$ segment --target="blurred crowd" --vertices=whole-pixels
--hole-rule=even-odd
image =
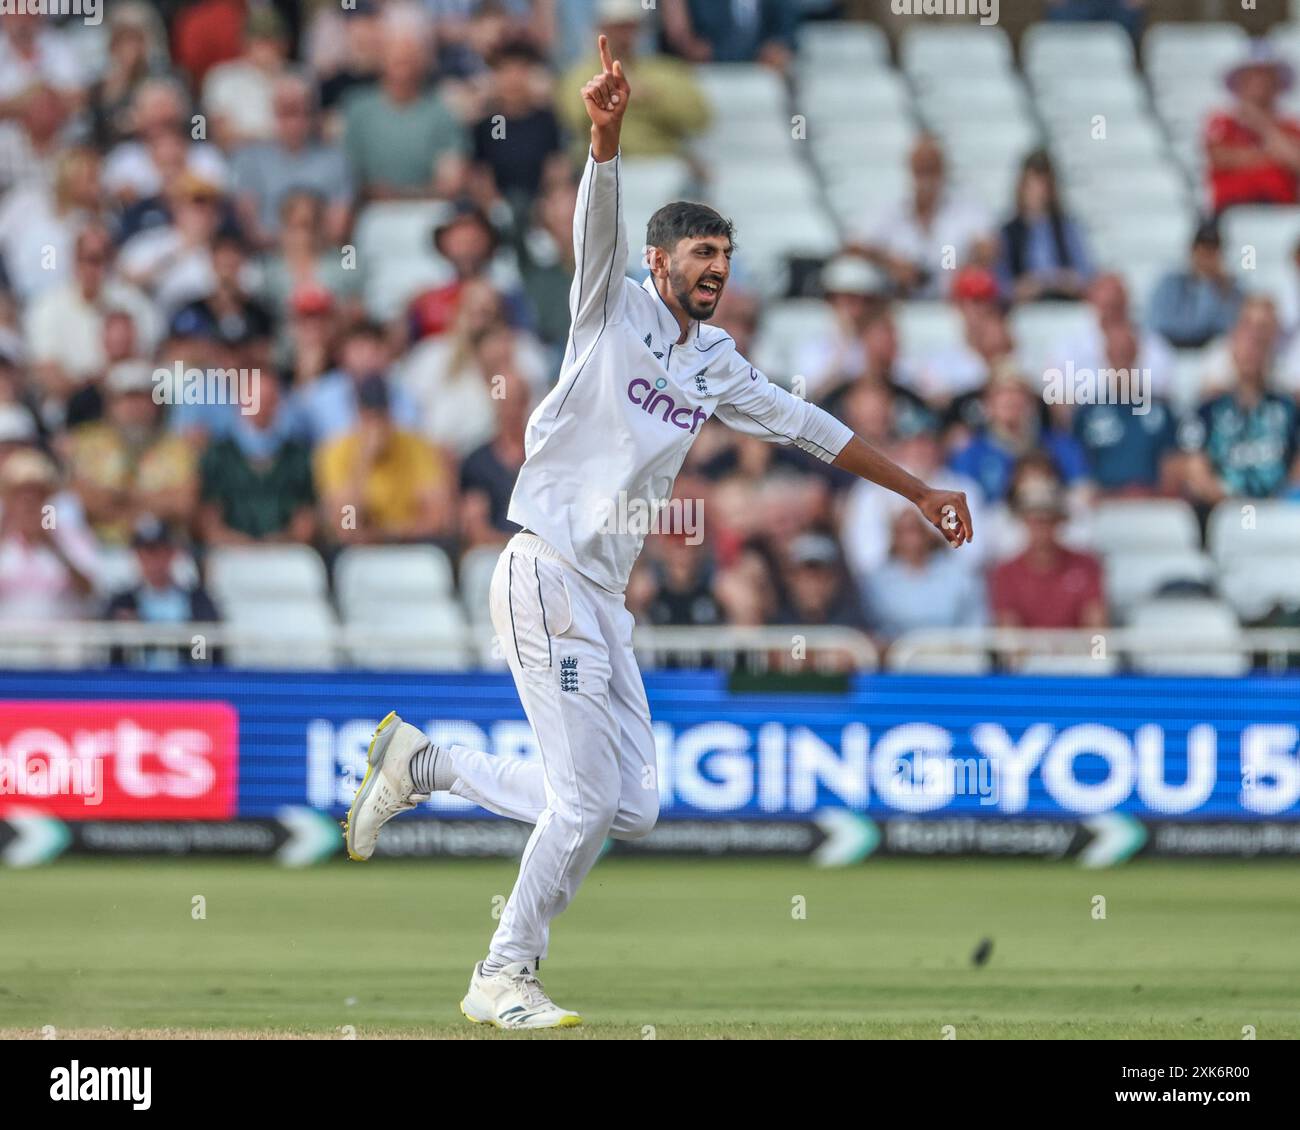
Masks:
[[[663,0],[652,23],[640,0],[399,0],[280,5],[224,0],[148,5],[118,0],[99,30],[31,15],[0,16],[0,620],[32,622],[103,616],[177,622],[220,616],[194,572],[176,568],[218,546],[300,542],[330,558],[346,545],[435,542],[453,557],[507,540],[506,514],[529,414],[555,377],[567,330],[574,190],[587,147],[578,88],[595,70],[594,31],[607,32],[637,96],[623,135],[626,157],[686,156],[707,176],[708,154],[693,145],[709,126],[710,107],[690,68],[697,62],[758,62],[793,78],[799,31],[793,3]],[[768,374],[820,403],[932,484],[967,491],[977,532],[971,548],[952,554],[907,504],[792,451],[707,425],[681,473],[676,495],[700,501],[704,530],[652,535],[627,597],[639,621],[659,625],[826,623],[861,628],[885,643],[912,628],[981,625],[1093,628],[1109,621],[1102,564],[1089,550],[1089,515],[1098,499],[1122,496],[1184,497],[1203,514],[1224,498],[1300,498],[1300,264],[1286,294],[1243,294],[1225,260],[1215,213],[1236,203],[1297,203],[1300,127],[1277,108],[1292,72],[1262,51],[1229,75],[1230,108],[1207,123],[1207,214],[1186,257],[1146,296],[1093,263],[1083,230],[1061,206],[1049,158],[1030,152],[1004,216],[991,215],[950,189],[942,146],[923,135],[910,153],[911,192],[885,213],[866,216],[819,275],[834,330],[804,343],[790,371]],[[1115,403],[1047,403],[1012,328],[1022,303],[1086,302],[1089,332],[1058,344],[1057,365],[1152,374],[1146,411]],[[444,280],[404,296],[396,316],[376,317],[357,229],[370,203],[432,200],[447,204],[425,247],[445,265]],[[735,270],[716,321],[754,358],[769,300],[745,279],[742,230]],[[947,302],[959,315],[963,338],[936,350],[909,350],[899,333],[899,302]],[[255,411],[187,390],[184,370],[257,372]],[[1174,350],[1205,349],[1194,397],[1173,398]],[[129,587],[112,587],[101,561],[131,551],[138,569]],[[933,247],[954,249],[949,269],[933,270]],[[161,398],[158,369],[179,374]]]

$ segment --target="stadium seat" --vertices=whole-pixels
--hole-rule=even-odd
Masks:
[[[1039,22],[1026,29],[1020,45],[1022,63],[1027,74],[1035,78],[1051,78],[1064,73],[1093,76],[1133,70],[1135,58],[1132,41],[1125,31],[1116,24],[1103,22],[1083,23]]]
[[[1217,81],[1224,70],[1244,58],[1249,47],[1249,36],[1242,27],[1225,21],[1200,23],[1168,22],[1155,23],[1148,28],[1143,38],[1142,53],[1146,69],[1153,81],[1158,82],[1170,76],[1183,74],[1208,76]]]
[[[1150,674],[1207,675],[1234,676],[1243,674],[1250,667],[1250,658],[1240,647],[1240,626],[1235,612],[1227,603],[1215,600],[1176,598],[1157,598],[1138,607],[1131,618],[1132,629],[1145,635],[1157,645],[1155,650],[1136,651],[1130,656],[1135,669]]]
[[[471,659],[464,615],[454,596],[448,595],[434,601],[408,598],[376,600],[364,608],[364,615],[349,622],[347,654],[357,668],[380,669],[460,670],[468,666]]]
[[[1081,302],[1036,302],[1022,304],[1013,308],[1010,317],[1010,323],[1015,341],[1019,343],[1019,353],[1035,371],[1040,371],[1061,361],[1057,355],[1062,343],[1075,340],[1092,330],[1096,320],[1090,306]]]
[[[1300,553],[1289,556],[1271,557],[1246,557],[1233,559],[1225,568],[1219,584],[1220,593],[1233,607],[1243,622],[1251,623],[1263,620],[1276,606],[1293,611],[1300,608]]]
[[[341,610],[347,620],[355,619],[355,613],[381,602],[434,603],[455,593],[451,564],[445,552],[436,545],[406,545],[402,546],[358,546],[345,549],[335,563],[335,586]]]
[[[1210,516],[1207,531],[1207,546],[1213,558],[1222,568],[1242,558],[1269,556],[1300,556],[1300,501],[1229,499],[1216,506]]]
[[[806,24],[800,31],[799,46],[799,66],[801,71],[814,75],[820,72],[854,73],[865,67],[888,64],[890,50],[888,38],[883,30],[875,25],[860,21],[820,21]]]
[[[228,648],[227,662],[237,667],[326,670],[334,667],[338,660],[334,645],[337,628],[331,609],[323,599],[279,593],[252,599],[247,598],[227,602],[224,611],[227,623],[246,637]]]
[[[936,350],[959,345],[963,339],[962,323],[955,308],[945,303],[937,302],[907,302],[898,304],[895,313],[902,353],[909,356],[921,355]]]
[[[244,547],[220,547],[212,550],[207,558],[206,569],[209,590],[224,610],[249,603],[261,603],[280,598],[325,600],[327,589],[326,569],[320,557],[311,547],[297,545],[269,545]]]
[[[1222,237],[1226,261],[1244,288],[1251,291],[1270,291],[1277,293],[1290,273],[1292,253],[1300,238],[1300,207],[1239,206],[1226,210],[1221,221]],[[1242,270],[1242,255],[1245,248],[1253,249],[1256,264],[1253,270]]]
[[[1208,586],[1213,583],[1216,571],[1213,561],[1206,554],[1190,549],[1152,549],[1143,551],[1113,552],[1105,556],[1106,593],[1113,617],[1121,623],[1129,620],[1134,609],[1141,603],[1159,595],[1164,586],[1179,582],[1191,582]]]
[[[1199,528],[1195,514],[1189,504],[1181,500],[1163,499],[1104,500],[1098,504],[1093,521],[1093,542],[1099,552],[1106,554],[1124,554],[1136,552],[1155,552],[1172,553],[1198,551],[1200,544]]]
[[[950,81],[954,78],[1012,70],[1012,56],[1010,40],[1005,30],[998,26],[913,24],[904,29],[901,39],[900,58],[904,71],[917,82]]]
[[[354,232],[354,242],[361,264],[372,263],[388,257],[408,257],[414,250],[430,248],[434,228],[449,212],[448,204],[440,201],[388,201],[367,204],[359,213]]]
[[[694,69],[694,77],[711,103],[716,118],[730,122],[775,117],[788,119],[788,97],[781,79],[773,70],[756,63],[698,64]]]

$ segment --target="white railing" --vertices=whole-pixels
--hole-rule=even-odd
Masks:
[[[158,624],[124,621],[0,624],[0,671],[46,667],[69,669],[107,667],[115,649],[130,654],[152,649],[181,649],[201,660],[220,652],[226,665],[239,667],[308,668],[437,668],[505,667],[489,626],[469,625],[449,633],[434,634],[354,624],[325,625],[316,630],[270,630],[257,624],[225,623]],[[976,628],[914,631],[895,641],[884,658],[887,669],[904,672],[950,672],[991,670],[1107,674],[1128,668],[1188,673],[1237,674],[1259,665],[1272,672],[1293,669],[1300,650],[1300,628],[1244,629],[1232,634],[1122,628],[1075,631]],[[796,626],[639,627],[633,645],[642,666],[742,668],[750,672],[873,671],[882,667],[882,656],[867,635],[844,627]]]

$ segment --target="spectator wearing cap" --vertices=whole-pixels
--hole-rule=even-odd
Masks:
[[[849,247],[864,252],[887,271],[900,297],[935,300],[947,297],[952,270],[973,261],[990,264],[996,256],[997,239],[993,220],[983,208],[948,190],[944,153],[937,139],[926,134],[917,141],[908,160],[913,189],[904,201],[870,215]],[[955,264],[947,258],[954,251],[957,257]]]
[[[546,354],[530,335],[513,330],[506,319],[503,298],[484,279],[472,279],[464,287],[452,332],[439,338],[429,338],[414,347],[396,371],[399,386],[417,406],[419,434],[462,457],[491,438],[495,427],[494,397],[501,392],[503,379],[512,374],[522,378],[537,395],[544,391],[550,371]]]
[[[0,621],[50,623],[82,619],[89,611],[99,564],[95,539],[79,522],[60,520],[61,509],[52,503],[58,486],[58,471],[46,455],[29,447],[9,454],[0,466]]]
[[[849,580],[835,538],[824,532],[811,531],[800,535],[791,542],[785,555],[784,584],[785,602],[776,615],[776,621],[794,625],[836,626],[864,630],[867,626],[859,595]]]
[[[285,336],[281,343],[283,358],[281,370],[289,375],[290,386],[295,390],[308,388],[329,371],[332,363],[336,306],[333,295],[323,287],[307,284],[295,291],[290,301],[288,315],[284,326]]]
[[[1264,40],[1252,44],[1248,57],[1227,72],[1224,83],[1236,100],[1230,109],[1210,115],[1204,133],[1210,196],[1216,213],[1238,204],[1296,204],[1300,187],[1300,123],[1280,112],[1279,97],[1294,85],[1294,70],[1277,56]]]
[[[1039,150],[1028,155],[1023,162],[1016,187],[1014,216],[1002,227],[998,275],[1002,293],[1016,302],[1058,299],[1075,300],[1081,296],[1092,273],[1092,265],[1079,226],[1064,210],[1059,199],[1054,168],[1046,152]]]
[[[241,222],[256,247],[270,250],[279,239],[287,201],[300,194],[308,194],[320,203],[320,241],[334,247],[342,243],[348,227],[355,190],[352,173],[341,147],[319,137],[314,86],[301,74],[287,73],[275,78],[271,99],[273,130],[269,137],[238,147],[231,161],[232,179]]]
[[[201,495],[197,524],[201,539],[209,545],[244,545],[262,542],[309,543],[316,532],[315,495],[309,447],[298,438],[294,418],[285,405],[279,381],[269,373],[259,380],[257,402],[250,414],[238,414],[229,433],[212,441],[204,451],[200,463]]]
[[[292,407],[299,420],[300,434],[310,445],[315,446],[354,430],[358,422],[358,388],[370,376],[379,375],[387,381],[392,353],[384,326],[368,321],[353,325],[343,337],[339,349],[339,366],[309,384],[296,386],[292,398]],[[392,416],[400,429],[415,430],[420,422],[419,405],[405,387],[389,385]]]
[[[183,529],[193,517],[198,487],[193,449],[183,439],[165,429],[161,406],[154,398],[156,384],[151,366],[145,361],[129,361],[112,366],[105,379],[106,406],[103,420],[78,426],[67,434],[67,452],[73,487],[81,499],[87,518],[102,542],[126,545],[133,522],[140,513],[149,512]]]
[[[1007,307],[999,292],[997,281],[992,272],[983,267],[967,266],[956,273],[952,283],[951,300],[961,320],[962,340],[953,344],[940,346],[931,352],[908,359],[907,373],[911,388],[929,404],[937,408],[946,408],[961,398],[978,393],[994,369],[1015,359],[1015,344],[1007,317]]]
[[[146,296],[114,273],[114,248],[108,231],[96,223],[83,228],[76,237],[71,280],[44,292],[26,307],[24,328],[37,381],[46,398],[60,407],[89,381],[102,375],[108,360],[105,349],[105,323],[111,314],[118,311],[130,318],[139,354],[153,350],[160,333],[159,318],[153,305]]]
[[[495,431],[491,439],[468,454],[461,463],[459,474],[460,502],[459,527],[461,544],[467,549],[482,545],[500,545],[520,528],[506,517],[516,479],[525,457],[525,426],[535,403],[528,384],[516,376],[506,374],[501,390],[503,394],[492,401],[495,412]]]
[[[247,143],[268,140],[274,135],[276,124],[272,101],[276,83],[285,73],[288,42],[285,25],[279,13],[269,6],[251,9],[244,23],[242,52],[239,57],[216,65],[206,74],[202,84],[202,105],[210,119],[212,139],[227,152]]]
[[[508,201],[517,217],[524,218],[545,182],[558,178],[571,180],[571,172],[564,148],[560,122],[550,101],[544,58],[530,41],[518,38],[499,45],[488,59],[491,70],[491,95],[472,129],[473,157],[478,175],[485,176],[492,190]]]
[[[1023,552],[993,569],[989,579],[989,597],[997,626],[1012,628],[1082,629],[1102,628],[1108,624],[1101,562],[1092,555],[1071,550],[1061,542],[1059,534],[1067,514],[1062,486],[1056,478],[1037,467],[1018,476],[1013,494],[1013,509],[1025,527],[1028,543]]]
[[[526,305],[517,274],[511,266],[499,259],[500,241],[498,232],[486,213],[470,200],[462,198],[452,203],[446,215],[433,231],[433,247],[450,268],[453,276],[448,281],[419,293],[410,303],[408,309],[409,337],[413,341],[445,334],[454,324],[462,292],[467,283],[476,279],[490,280],[500,293],[513,323],[521,322],[526,312]]]
[[[386,14],[381,79],[376,87],[355,90],[344,103],[344,146],[362,194],[372,200],[455,196],[464,183],[470,146],[467,131],[437,91],[428,89],[430,37],[426,25]]]
[[[316,454],[315,475],[321,503],[321,525],[327,537],[341,544],[376,544],[427,540],[449,534],[453,519],[454,474],[450,459],[419,435],[395,426],[390,411],[388,386],[380,375],[363,379],[358,389],[359,417],[356,429],[325,444]]]
[[[719,3],[714,0],[665,0],[663,17],[665,38],[674,50],[693,63],[757,62],[784,71],[793,57],[798,19],[795,6],[783,0],[754,0],[750,4]]]
[[[1148,303],[1148,324],[1175,348],[1198,349],[1229,330],[1235,321],[1243,298],[1241,289],[1224,267],[1218,223],[1211,220],[1202,223],[1195,233],[1187,266],[1164,276],[1158,283]]]
[[[1072,432],[1088,458],[1089,478],[1106,495],[1174,495],[1180,487],[1183,461],[1178,448],[1175,417],[1163,399],[1153,397],[1144,404],[1105,402],[1082,403],[1073,407]],[[1129,374],[1138,370],[1138,339],[1135,329],[1127,322],[1113,322],[1105,334],[1106,368]]]
[[[888,502],[888,554],[884,561],[861,579],[863,604],[871,631],[888,643],[902,634],[919,629],[980,627],[987,622],[986,604],[982,590],[983,579],[977,571],[964,566],[939,535],[913,508]]]
[[[157,624],[215,623],[220,619],[216,606],[201,584],[183,584],[176,579],[177,546],[166,524],[147,514],[137,519],[132,533],[131,544],[139,574],[139,582],[112,595],[105,608],[105,619],[117,621]],[[178,646],[173,648],[116,646],[112,649],[111,662],[115,665],[160,670],[220,661],[219,652],[196,654],[192,647]]]
[[[1006,499],[1017,460],[1027,454],[1041,449],[1048,455],[1062,480],[1070,486],[1082,486],[1087,481],[1087,460],[1077,441],[1068,433],[1054,427],[1041,425],[1036,399],[1022,376],[1013,368],[1002,368],[992,374],[984,388],[981,399],[984,423],[971,439],[950,457],[949,467],[978,482],[983,496],[992,502]]]
[[[1229,339],[1236,380],[1230,389],[1203,401],[1194,416],[1185,422],[1179,433],[1180,444],[1188,451],[1187,484],[1193,500],[1207,508],[1227,498],[1268,498],[1286,491],[1289,482],[1300,482],[1300,412],[1294,399],[1269,389],[1272,362],[1266,338],[1243,316]]]
[[[620,60],[636,96],[623,122],[619,151],[627,158],[679,156],[691,161],[688,145],[708,129],[713,115],[708,100],[688,67],[679,59],[640,50],[647,11],[639,0],[596,0],[596,21],[600,32],[608,37],[611,57]],[[602,68],[597,55],[590,52],[566,71],[556,91],[556,110],[572,141],[571,156],[580,164],[585,161],[589,145],[589,123],[576,92]]]
[[[890,290],[888,280],[878,267],[857,254],[842,254],[834,257],[822,268],[821,287],[833,318],[833,329],[829,333],[808,338],[795,347],[792,359],[794,374],[803,377],[805,394],[810,399],[816,400],[826,394],[836,385],[863,375],[867,364],[863,343],[864,330],[886,306]]]

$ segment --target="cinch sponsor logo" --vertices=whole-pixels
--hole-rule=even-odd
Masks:
[[[0,703],[0,815],[8,809],[23,809],[67,819],[227,819],[234,816],[237,774],[237,713],[228,703],[201,701],[123,702],[54,700]]]
[[[661,377],[653,383],[646,379],[638,377],[631,381],[627,391],[628,399],[644,411],[693,434],[709,416],[702,408],[678,407],[673,397],[663,390],[667,387],[667,380]]]

